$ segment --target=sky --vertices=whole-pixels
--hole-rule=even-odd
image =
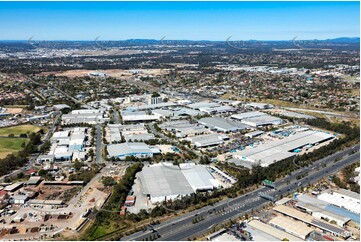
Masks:
[[[290,40],[297,36],[298,40],[315,39],[324,39],[342,37],[360,37],[360,7],[359,2],[0,2],[0,40],[28,40],[31,36],[35,40],[93,40],[98,37],[102,40],[151,39],[158,40],[165,36],[165,40],[218,40],[223,41],[232,35],[231,40]]]

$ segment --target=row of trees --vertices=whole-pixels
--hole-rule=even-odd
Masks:
[[[107,229],[109,232],[109,227],[113,226],[110,230],[115,230],[119,229],[123,225],[125,225],[124,217],[119,216],[120,208],[124,203],[127,195],[130,191],[134,183],[135,177],[138,172],[142,170],[143,164],[138,162],[127,168],[125,173],[121,180],[112,187],[112,193],[108,200],[101,210],[97,212],[96,217],[96,221],[94,225],[89,229],[85,239],[88,240],[97,239],[92,237],[97,229],[102,227]],[[110,179],[106,179],[106,185],[110,185],[114,182]]]
[[[359,163],[355,163],[346,167],[341,171],[343,176],[341,177],[343,177],[342,181],[339,177],[335,176],[332,177],[332,180],[338,187],[346,189],[349,189],[354,192],[360,193],[360,187],[358,183],[353,178],[357,176],[357,172],[355,172],[355,170],[358,166],[359,168]]]

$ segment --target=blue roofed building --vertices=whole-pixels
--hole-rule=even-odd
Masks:
[[[160,154],[161,152],[159,148],[155,146],[150,146],[144,143],[138,142],[133,142],[135,143],[126,142],[128,143],[116,144],[111,144],[107,146],[108,156],[109,158],[113,157],[121,159],[125,159],[126,157],[133,156],[139,158],[149,158],[153,157],[154,154]]]

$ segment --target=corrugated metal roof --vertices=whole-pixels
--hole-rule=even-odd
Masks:
[[[259,161],[267,166],[275,162],[295,155],[294,153],[290,152],[297,148],[302,147],[309,144],[314,144],[334,137],[333,135],[325,133],[321,131],[313,131],[311,130],[298,133],[277,141],[262,144],[254,148],[244,149],[246,150],[238,151],[235,155],[235,157],[245,157],[254,161]]]
[[[335,206],[330,204],[330,205],[325,206],[324,209],[333,213],[337,214],[341,216],[350,218],[353,221],[359,224],[360,224],[360,216],[357,214],[342,208],[338,207]]]
[[[318,219],[313,218],[311,215],[302,212],[296,209],[283,205],[279,205],[274,208],[275,212],[276,211],[291,217],[302,221],[305,223],[321,228],[321,229],[329,231],[329,232],[341,235],[345,235],[347,234],[345,230],[329,223],[324,222]]]
[[[169,167],[164,166],[160,164],[153,165],[144,167],[140,175],[141,177],[142,185],[144,190],[142,191],[146,194],[150,194],[151,197],[160,197],[176,195],[183,195],[192,194],[194,191],[181,171],[177,166],[173,166],[169,165]]]
[[[214,128],[220,131],[229,132],[243,130],[247,128],[249,128],[249,126],[237,121],[231,120],[226,119],[218,117],[206,117],[208,118],[203,118],[198,121],[200,123],[210,128]]]
[[[204,147],[218,144],[222,144],[224,142],[223,139],[228,137],[223,137],[218,134],[208,134],[206,135],[200,135],[188,138],[190,141],[198,147]]]
[[[209,173],[205,166],[200,165],[186,164],[181,164],[180,167],[184,175],[194,191],[199,190],[210,190],[214,188],[212,180],[215,180],[213,176]]]
[[[282,240],[285,238],[286,238],[290,241],[301,241],[301,239],[283,231],[272,226],[264,223],[258,220],[253,220],[249,222],[248,225],[264,232],[271,235],[280,240]]]
[[[144,143],[137,142],[133,143],[129,143],[115,144],[111,144],[107,146],[107,150],[110,157],[115,156],[113,157],[119,156],[130,155],[134,153],[153,153],[152,149],[146,144]]]
[[[180,167],[167,163],[162,163],[144,167],[139,177],[142,184],[144,194],[149,194],[152,198],[161,197],[183,195],[191,194],[198,190],[204,190],[213,189],[215,184],[213,176],[208,171],[205,166],[192,164],[181,164]]]
[[[299,237],[304,239],[309,234],[314,230],[312,229],[305,224],[301,222],[291,219],[287,217],[279,216],[277,216],[269,221],[270,224],[286,230],[288,232],[290,232]]]
[[[267,114],[262,112],[254,111],[255,112],[250,112],[235,114],[231,116],[232,118],[237,119],[241,119],[239,120],[246,119],[255,117],[266,116],[267,116]]]

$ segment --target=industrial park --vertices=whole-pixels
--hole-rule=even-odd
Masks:
[[[132,95],[124,99],[99,100],[95,107],[94,102],[84,103],[84,109],[69,110],[67,114],[57,115],[53,122],[50,118],[48,123],[58,123],[46,136],[47,140],[42,152],[33,158],[31,165],[24,171],[25,175],[8,176],[3,180],[1,194],[4,207],[1,211],[3,219],[3,238],[15,239],[20,238],[36,239],[55,238],[60,235],[73,236],[84,231],[92,223],[91,214],[96,210],[122,217],[157,210],[162,207],[171,212],[175,202],[200,195],[213,194],[235,188],[241,179],[232,168],[250,170],[258,166],[266,169],[279,161],[289,160],[295,164],[296,169],[303,167],[295,163],[297,158],[313,152],[343,138],[340,133],[314,127],[308,123],[318,119],[314,116],[300,116],[297,123],[271,113],[276,108],[272,105],[239,102],[230,105],[222,99],[185,100],[180,97],[169,97],[170,102],[164,102],[167,96],[160,97],[151,94],[139,96]],[[298,193],[287,188],[286,195],[274,185],[279,179],[262,183],[272,190],[258,192],[252,201],[260,201],[266,209],[241,216],[241,224],[232,225],[231,229],[222,229],[206,236],[211,240],[232,240],[257,238],[261,240],[276,240],[279,233],[290,239],[303,240],[320,236],[338,237],[346,239],[360,236],[352,232],[359,224],[360,205],[356,193],[342,189],[335,190],[331,177],[322,186],[304,182],[295,182]],[[133,175],[133,181],[123,203],[117,202],[117,210],[108,211],[107,204],[112,198],[111,188],[126,175],[127,169],[137,163],[142,164]],[[209,213],[225,214],[228,208],[224,206]],[[310,173],[301,171],[296,180],[307,179]],[[324,165],[310,169],[312,173],[328,166]],[[143,115],[139,115],[138,107],[145,110]],[[200,222],[205,218],[199,217],[194,223]],[[275,203],[276,207],[271,207],[267,202]],[[215,204],[225,203],[217,199]],[[208,113],[210,106],[214,110]]]
[[[359,6],[354,3],[274,2],[96,2],[34,2],[31,6],[23,2],[0,2],[0,13],[4,13],[12,23],[4,21],[4,30],[0,34],[0,241],[283,241],[360,241],[360,37],[340,37],[339,26],[359,27]],[[293,34],[290,27],[307,37],[285,39],[284,34]],[[122,40],[114,40],[118,22],[122,28]],[[108,33],[108,37],[99,33],[92,42],[89,31]],[[239,27],[250,40],[241,40]],[[330,35],[328,26],[334,26],[336,37]],[[16,37],[34,30],[30,38]],[[220,36],[232,31],[236,32],[223,40]],[[25,19],[26,15],[33,16],[34,21]],[[311,29],[306,31],[298,26],[307,26]],[[253,28],[247,31],[245,21]]]

